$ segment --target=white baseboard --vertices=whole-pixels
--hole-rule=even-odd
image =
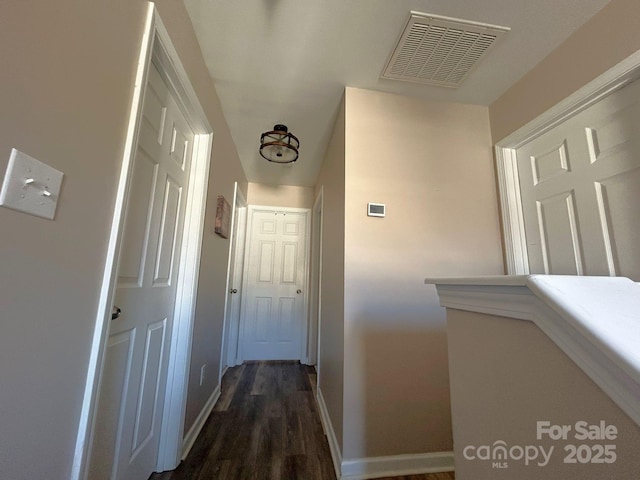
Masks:
[[[317,402],[323,428],[328,441],[336,475],[339,480],[363,480],[384,477],[400,476],[454,471],[454,452],[439,452],[419,454],[412,454],[378,457],[373,457],[343,461],[341,453],[322,393],[321,389],[317,388]]]
[[[182,460],[184,460],[187,456],[194,444],[206,421],[211,413],[221,394],[220,385],[218,385],[210,396],[205,405],[186,435],[183,442]]]
[[[328,412],[320,387],[318,385],[317,392],[317,397],[316,395],[322,425],[326,436],[327,436],[336,476],[339,480],[341,477],[341,471],[342,459],[341,452]]]
[[[394,456],[373,457],[351,460],[346,460],[342,462],[342,471],[341,480],[362,480],[381,477],[389,477],[442,472],[454,471],[454,456],[453,452],[437,452],[433,453],[396,455]]]

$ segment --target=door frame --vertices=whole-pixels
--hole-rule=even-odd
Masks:
[[[517,275],[530,274],[523,213],[519,183],[516,152],[518,148],[573,117],[577,114],[640,77],[640,49],[575,92],[536,118],[495,144],[495,152],[505,253],[506,274]]]
[[[96,319],[74,456],[71,478],[75,480],[86,480],[93,440],[100,386],[117,277],[118,260],[121,247],[126,204],[131,186],[132,167],[136,149],[149,68],[152,60],[168,85],[195,134],[190,180],[188,188],[183,241],[180,253],[181,268],[178,276],[176,301],[171,339],[166,390],[159,393],[165,396],[163,419],[160,432],[160,446],[156,470],[160,471],[175,468],[182,458],[184,422],[190,354],[197,288],[213,132],[176,50],[153,2],[149,2],[134,83],[133,94],[120,175],[118,182]]]
[[[322,274],[322,240],[323,218],[323,186],[321,186],[315,200],[313,208],[311,212],[311,246],[309,266],[310,275],[309,278],[309,305],[308,324],[309,332],[307,342],[306,364],[311,365],[316,365],[316,372],[318,376],[319,363],[320,341],[321,308]]]
[[[231,330],[235,327],[239,328],[239,321],[237,326],[231,325],[229,316],[231,315],[231,301],[229,293],[230,288],[236,285],[239,273],[243,273],[244,265],[244,256],[246,240],[247,210],[247,201],[237,182],[236,181],[234,189],[234,196],[232,210],[231,233],[230,245],[225,290],[226,294],[225,299],[221,355],[220,359],[219,384],[221,384],[223,374],[227,367],[237,365],[237,342],[239,335],[236,339],[234,348],[230,345],[231,339]],[[238,218],[239,209],[244,209],[243,218]],[[241,303],[243,290],[241,285],[239,293],[241,297],[237,300]],[[233,363],[229,360],[233,357]]]
[[[300,360],[303,361],[307,355],[308,327],[308,319],[309,315],[308,306],[309,292],[310,242],[311,244],[310,234],[311,210],[308,208],[286,207],[280,207],[257,205],[248,205],[247,214],[247,221],[246,242],[244,254],[243,276],[242,287],[243,293],[241,301],[240,320],[238,342],[238,351],[237,356],[239,365],[244,362],[243,342],[244,332],[246,325],[245,318],[247,297],[245,293],[247,289],[249,263],[247,259],[252,238],[252,222],[254,212],[258,210],[263,211],[293,213],[306,213],[306,241],[304,254],[307,261],[303,275],[306,282],[306,287],[303,292],[303,303],[302,310],[305,317],[302,320],[302,325],[300,343]]]

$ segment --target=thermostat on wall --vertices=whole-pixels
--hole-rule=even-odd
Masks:
[[[367,210],[367,212],[368,216],[375,217],[385,217],[385,204],[375,203],[368,203]]]

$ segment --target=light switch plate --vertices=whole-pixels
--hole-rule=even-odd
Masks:
[[[41,162],[34,158],[13,148],[11,154],[0,194],[0,205],[29,214],[49,219],[54,219],[63,177],[63,173]]]

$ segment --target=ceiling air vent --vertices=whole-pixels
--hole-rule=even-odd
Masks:
[[[511,29],[504,27],[422,13],[412,12],[402,35],[383,73],[382,78],[457,88],[477,65],[481,59],[496,43],[499,37]]]

